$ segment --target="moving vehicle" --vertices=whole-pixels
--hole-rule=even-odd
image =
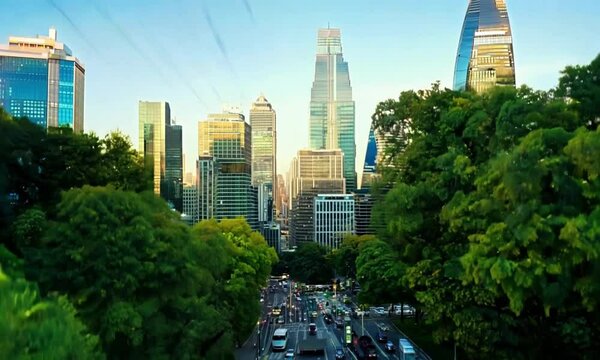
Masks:
[[[398,355],[399,359],[402,360],[415,360],[416,358],[416,354],[413,346],[412,345],[407,339],[402,338],[399,340]]]
[[[281,315],[281,308],[278,306],[274,306],[272,310],[272,314],[273,316],[277,316]]]
[[[282,318],[281,316],[277,318],[276,323],[279,324],[284,324],[285,322],[283,318],[283,316]]]
[[[352,348],[356,356],[360,360],[377,359],[377,351],[372,339],[369,336],[365,335],[359,337],[356,333],[352,333]]]
[[[286,349],[288,337],[288,329],[282,328],[280,328],[275,330],[272,339],[272,350],[273,352],[278,351],[283,351]]]
[[[309,326],[309,335],[316,335],[317,333],[317,327],[315,323],[310,323]]]
[[[342,348],[336,348],[335,355],[335,359],[337,360],[341,360],[346,358],[344,352]]]
[[[326,345],[326,340],[317,338],[318,337],[310,336],[300,341],[298,347],[298,355],[309,354],[324,354]]]
[[[390,329],[388,325],[382,322],[378,322],[380,323],[377,323],[377,328],[378,326],[379,330],[384,331],[389,331]]]
[[[284,360],[293,360],[295,358],[295,354],[294,349],[288,349],[285,354]]]
[[[377,341],[381,343],[383,343],[387,342],[388,338],[386,332],[380,330],[377,334]]]
[[[384,347],[385,351],[386,351],[390,353],[394,353],[395,352],[395,348],[394,343],[390,340],[388,340],[385,345]]]

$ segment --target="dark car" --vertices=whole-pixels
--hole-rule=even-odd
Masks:
[[[326,324],[332,324],[334,321],[331,315],[329,314],[325,314],[324,316],[324,320]]]
[[[390,340],[388,340],[385,345],[384,348],[387,352],[391,353],[395,352],[395,347],[392,341]]]
[[[344,323],[343,319],[338,317],[335,321],[335,323],[337,328],[342,328],[344,327]]]
[[[387,342],[388,338],[386,333],[382,331],[378,331],[377,336],[377,340],[378,342],[383,343]]]
[[[309,335],[316,335],[317,333],[317,327],[315,323],[310,323],[309,326]]]
[[[346,359],[344,352],[342,348],[337,348],[335,354],[335,358],[336,360],[341,359]]]

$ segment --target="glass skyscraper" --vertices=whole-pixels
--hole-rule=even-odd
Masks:
[[[214,191],[211,199],[207,199],[211,194],[200,194],[203,189],[199,189],[199,198],[206,202],[214,203],[213,216],[218,220],[229,218],[244,217],[253,229],[258,229],[257,212],[257,190],[252,185],[251,162],[251,132],[250,125],[245,122],[244,115],[233,112],[226,112],[221,114],[209,114],[207,120],[199,122],[198,135],[199,158],[212,157],[215,177],[213,186],[209,188],[202,186],[209,191]],[[210,165],[205,161],[200,164],[204,166],[204,172],[198,174],[202,178],[207,176]],[[204,209],[200,209],[201,216],[206,213]]]
[[[165,102],[155,102],[139,101],[139,128],[138,149],[146,160],[146,165],[152,167],[153,173],[153,187],[154,193],[164,198],[170,206],[180,212],[183,212],[183,183],[182,174],[183,170],[182,153],[182,127],[171,123],[171,115],[169,103]]]
[[[316,63],[315,68],[315,77],[311,91],[309,143],[311,149],[341,149],[344,156],[344,175],[348,191],[352,191],[357,187],[355,165],[356,152],[355,137],[355,104],[352,98],[352,91],[349,74],[348,63],[343,59],[340,29],[328,28],[318,30]]]
[[[457,53],[454,76],[454,90],[461,90],[469,89],[478,92],[483,92],[496,85],[501,85],[515,86],[515,76],[514,57],[511,30],[505,0],[470,0],[464,22]]]
[[[271,105],[262,94],[252,105],[249,116],[252,136],[252,184],[258,187],[259,194],[258,209],[258,221],[263,222],[273,221],[274,217],[274,204],[277,204],[277,187],[275,186],[276,176],[276,114]]]
[[[34,38],[10,36],[8,45],[0,45],[0,105],[10,114],[16,117],[26,117],[32,122],[46,128],[67,126],[72,128],[74,132],[83,132],[84,126],[84,88],[85,70],[83,66],[66,45],[57,41],[57,31],[51,28],[48,36],[38,36]]]

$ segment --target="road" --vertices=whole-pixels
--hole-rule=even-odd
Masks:
[[[272,280],[269,285],[274,287],[265,293],[265,300],[263,304],[263,314],[254,333],[236,352],[236,359],[242,360],[269,359],[285,359],[285,352],[272,352],[271,347],[271,340],[275,329],[282,328],[288,329],[287,349],[293,349],[297,354],[299,345],[305,338],[314,337],[325,340],[325,353],[320,355],[296,355],[297,358],[305,359],[334,360],[336,349],[340,347],[346,354],[346,359],[356,359],[355,355],[343,345],[343,328],[337,328],[335,324],[327,325],[322,315],[324,311],[331,311],[332,300],[324,298],[322,293],[316,293],[308,295],[300,294],[300,302],[293,293],[290,306],[290,296],[289,288],[282,287],[278,282]],[[386,315],[377,315],[373,313],[368,317],[352,319],[352,330],[359,335],[368,335],[372,338],[377,350],[379,359],[399,359],[396,353],[388,353],[384,351],[384,343],[377,343],[378,324],[385,324],[390,328],[386,333],[389,339],[397,346],[400,338],[406,338],[393,324]],[[307,300],[309,296],[317,299],[322,306],[316,319],[309,320],[309,316]],[[284,311],[277,317],[270,315],[274,307],[279,307],[285,303]],[[317,335],[309,335],[309,324],[313,320],[317,328]],[[430,359],[417,348],[417,359]],[[277,319],[284,319],[284,324],[278,323]],[[259,342],[258,328],[260,331],[260,346],[256,346]],[[326,302],[331,306],[325,306]]]

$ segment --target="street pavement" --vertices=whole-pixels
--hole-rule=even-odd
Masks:
[[[291,308],[289,298],[289,288],[280,287],[277,281],[272,280],[269,285],[275,285],[274,292],[266,291],[263,307],[263,313],[257,327],[254,332],[242,346],[236,350],[236,359],[243,360],[268,359],[283,360],[286,352],[271,352],[271,339],[276,328],[288,328],[288,334],[287,349],[292,349],[296,352],[301,341],[312,336],[325,340],[325,354],[309,356],[305,355],[295,357],[304,359],[335,360],[335,348],[342,348],[346,353],[346,359],[356,359],[355,355],[343,345],[343,328],[336,328],[335,323],[327,326],[320,310],[318,317],[313,320],[317,326],[317,335],[309,335],[309,317],[306,299],[312,295],[325,302],[322,294],[306,295],[301,295],[301,301],[296,301],[296,296],[292,295]],[[377,349],[379,359],[385,359],[400,360],[396,353],[388,353],[384,351],[384,343],[377,343],[378,323],[386,324],[389,328],[387,335],[397,348],[400,338],[407,338],[394,325],[388,315],[381,315],[371,314],[370,316],[356,319],[352,319],[352,329],[359,335],[370,335]],[[279,306],[286,303],[285,312],[280,316],[285,319],[285,324],[278,324],[275,318],[269,315],[274,306]],[[426,360],[430,358],[417,348],[417,359]]]

